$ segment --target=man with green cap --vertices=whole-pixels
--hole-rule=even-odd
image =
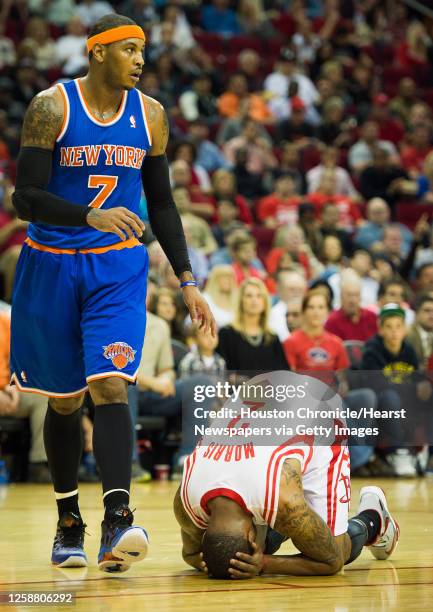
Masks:
[[[415,350],[406,338],[407,332],[404,309],[396,303],[388,303],[383,306],[379,315],[379,332],[366,343],[360,369],[374,371],[374,374],[369,374],[369,385],[377,392],[378,410],[400,410],[405,407],[409,419],[414,423],[414,415],[417,421],[421,419],[421,414],[414,414],[415,410],[430,400],[432,395],[432,386],[419,371],[419,363]],[[417,475],[417,464],[416,457],[409,448],[403,448],[404,441],[405,420],[390,420],[382,421],[381,430],[393,445],[386,457],[387,462],[392,466],[397,476],[411,477]]]

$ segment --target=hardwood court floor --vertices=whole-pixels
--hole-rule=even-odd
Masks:
[[[0,591],[75,591],[77,604],[72,608],[50,606],[51,609],[73,609],[80,612],[127,610],[189,611],[193,610],[220,611],[222,606],[227,610],[258,611],[381,611],[427,611],[433,609],[433,478],[375,482],[386,490],[390,506],[396,516],[401,528],[401,540],[390,561],[376,561],[367,550],[340,575],[329,577],[263,577],[248,581],[213,581],[187,568],[180,555],[180,535],[171,507],[177,484],[165,482],[134,486],[131,507],[137,506],[136,523],[148,528],[151,538],[151,549],[147,559],[122,575],[115,577],[100,572],[96,567],[101,511],[100,489],[98,485],[81,485],[80,492],[82,513],[87,525],[86,551],[90,562],[89,568],[62,570],[50,567],[49,559],[56,518],[55,505],[50,487],[42,485],[12,485],[0,494]],[[355,479],[352,483],[352,511],[356,510],[359,489],[365,482]],[[281,549],[290,552],[290,544]]]

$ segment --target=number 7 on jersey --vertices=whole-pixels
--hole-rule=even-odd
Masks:
[[[95,208],[101,208],[106,200],[107,200],[117,186],[118,178],[117,176],[107,175],[90,175],[88,179],[88,188],[102,188],[99,192],[91,202],[88,206]]]

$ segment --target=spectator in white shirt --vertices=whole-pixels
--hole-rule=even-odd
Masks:
[[[373,159],[373,152],[375,148],[382,148],[389,152],[390,158],[390,162],[394,164],[398,164],[400,160],[397,149],[392,142],[384,140],[379,140],[379,127],[377,123],[373,121],[367,121],[362,125],[361,132],[361,138],[350,148],[348,158],[349,165],[353,172],[359,173],[372,163]]]
[[[86,30],[80,18],[76,15],[68,22],[65,35],[60,37],[56,42],[56,53],[59,63],[63,65],[63,72],[67,75],[73,75],[78,73],[80,69],[88,65],[88,61],[86,47]]]
[[[269,321],[270,327],[279,337],[280,342],[284,342],[290,335],[287,318],[288,305],[294,302],[300,304],[307,290],[307,283],[305,277],[297,271],[291,270],[280,270],[277,275],[277,294],[278,300],[276,304],[271,308]]]
[[[342,279],[349,275],[355,274],[359,276],[361,281],[361,306],[366,307],[376,303],[378,298],[379,283],[369,275],[373,266],[372,262],[372,258],[369,252],[364,250],[359,249],[354,252],[349,263],[351,267],[340,272],[335,273],[329,277],[328,282],[334,294],[333,310],[341,308],[341,289]]]
[[[178,6],[174,4],[169,4],[164,11],[164,18],[162,23],[153,25],[151,32],[151,40],[152,44],[158,44],[162,42],[161,29],[164,23],[171,23],[174,31],[172,43],[179,49],[183,51],[187,51],[193,48],[196,44],[192,34],[191,28],[182,9]]]
[[[287,48],[281,51],[279,58],[275,66],[274,72],[268,75],[264,82],[264,89],[273,99],[270,103],[271,111],[275,106],[275,111],[280,119],[286,118],[290,115],[289,98],[289,88],[292,84],[296,84],[296,95],[304,102],[308,119],[312,120],[311,114],[314,114],[314,104],[319,101],[319,94],[315,86],[309,77],[301,73],[297,66],[295,53]],[[283,107],[287,107],[287,117],[282,117],[281,115]]]
[[[347,170],[337,165],[339,153],[338,149],[331,146],[323,150],[321,157],[321,163],[307,172],[306,176],[308,193],[313,193],[317,191],[320,184],[323,172],[330,168],[334,170],[334,174],[336,183],[336,192],[342,195],[348,196],[352,198],[359,198],[359,195],[353,184],[352,180]]]
[[[9,38],[4,35],[5,27],[5,23],[0,22],[0,70],[7,67],[15,65],[16,61],[16,56],[15,47],[13,41]]]
[[[76,7],[76,13],[80,18],[84,25],[89,28],[93,26],[99,19],[108,14],[115,12],[112,6],[104,0],[84,0]]]

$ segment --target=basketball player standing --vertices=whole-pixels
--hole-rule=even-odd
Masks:
[[[104,571],[124,571],[146,555],[148,542],[145,530],[134,525],[129,499],[133,439],[127,397],[127,383],[135,381],[145,330],[145,302],[148,259],[146,248],[138,240],[145,228],[138,215],[142,185],[146,195],[151,226],[180,281],[184,298],[194,322],[215,334],[215,321],[193,278],[182,225],[171,195],[166,154],[169,127],[162,105],[135,89],[143,67],[144,32],[131,19],[117,15],[107,15],[97,22],[88,36],[89,70],[86,77],[52,87],[33,98],[24,121],[13,201],[20,218],[30,221],[29,232],[17,268],[12,313],[11,366],[13,383],[22,391],[40,392],[50,397],[43,434],[59,512],[51,562],[62,567],[87,565],[84,547],[84,525],[78,505],[78,470],[81,454],[80,408],[87,388],[95,405],[93,445],[102,480],[105,511],[98,564]]]

